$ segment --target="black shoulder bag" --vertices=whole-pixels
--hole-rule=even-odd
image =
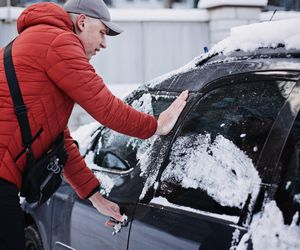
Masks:
[[[32,137],[27,114],[27,109],[24,103],[19,85],[14,68],[11,51],[13,41],[10,44],[6,46],[4,53],[4,64],[6,76],[14,106],[15,111],[21,131],[22,139],[24,150],[19,154],[15,160],[15,163],[22,154],[26,153],[27,161],[27,165],[23,173],[22,180],[22,186],[20,192],[20,196],[25,197],[28,203],[36,203],[33,205],[40,205],[47,201],[59,187],[62,181],[63,167],[67,160],[67,153],[64,147],[64,137],[63,132],[59,135],[50,149],[37,160],[33,157],[31,146],[33,142],[40,134],[41,129],[33,139]]]

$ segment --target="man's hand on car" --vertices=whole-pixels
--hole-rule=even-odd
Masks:
[[[122,215],[120,214],[120,210],[119,206],[115,203],[108,200],[101,195],[100,192],[97,192],[89,198],[93,205],[98,211],[104,215],[109,216],[107,217],[112,217],[118,221],[123,222],[124,219]],[[114,226],[114,223],[111,223],[110,221],[106,221],[106,226],[110,226],[110,227]]]
[[[160,115],[157,121],[158,125],[155,135],[166,135],[171,131],[175,124],[178,118],[186,104],[186,100],[188,96],[188,90],[182,92],[170,106],[164,111]],[[124,218],[120,213],[120,209],[117,204],[108,200],[101,195],[99,191],[89,198],[93,205],[98,211],[104,215],[111,217],[120,222],[123,222]],[[115,223],[110,220],[106,221],[106,226],[114,227]]]
[[[157,135],[166,135],[171,131],[175,124],[179,116],[184,108],[186,104],[186,100],[188,96],[188,90],[184,90],[169,107],[159,115],[157,122],[158,124],[157,129],[155,133]]]

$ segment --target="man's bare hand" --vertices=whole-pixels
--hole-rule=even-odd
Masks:
[[[157,121],[158,124],[157,129],[155,134],[158,135],[166,135],[171,131],[175,124],[178,118],[186,104],[186,100],[188,96],[188,90],[184,90],[169,107],[159,115],[159,117]]]
[[[118,221],[123,222],[124,218],[123,217],[120,213],[120,209],[118,205],[117,204],[106,199],[98,192],[97,192],[89,198],[95,208],[102,214],[107,216],[112,217]],[[106,224],[108,226],[112,226],[114,225],[109,225],[107,221]]]

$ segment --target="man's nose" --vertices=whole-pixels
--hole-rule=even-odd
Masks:
[[[106,43],[106,39],[104,38],[103,38],[100,43],[100,47],[102,48],[106,48],[107,47]]]

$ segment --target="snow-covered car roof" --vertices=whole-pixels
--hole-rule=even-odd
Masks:
[[[180,85],[183,80],[192,81],[193,75],[199,79],[198,86],[190,86],[185,83],[183,88],[190,87],[189,91],[197,91],[207,82],[211,80],[207,78],[215,75],[204,73],[208,69],[202,68],[219,63],[233,63],[240,60],[244,60],[247,65],[247,59],[252,58],[256,58],[258,63],[267,57],[269,62],[279,57],[287,58],[281,62],[276,62],[276,67],[272,64],[272,70],[288,69],[291,70],[299,68],[299,60],[293,60],[294,55],[299,55],[300,51],[300,18],[292,19],[276,21],[271,21],[235,27],[231,29],[230,36],[216,44],[208,53],[202,54],[184,66],[175,70],[158,77],[148,82],[127,98],[127,100],[138,91],[145,89],[153,89],[181,91]],[[227,64],[223,73],[224,76],[234,74],[234,68]],[[265,63],[260,70],[265,71],[270,70],[271,63]],[[222,76],[222,69],[218,68],[218,77]]]

